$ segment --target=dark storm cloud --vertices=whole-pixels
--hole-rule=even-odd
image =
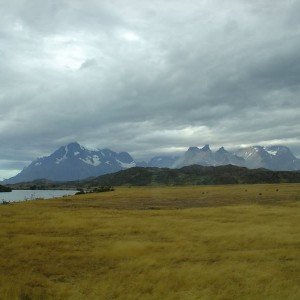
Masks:
[[[299,18],[300,6],[298,1],[197,1],[157,0],[149,2],[131,1],[63,1],[13,0],[2,7],[0,14],[0,98],[1,110],[0,129],[1,141],[0,152],[2,175],[8,169],[15,170],[37,157],[49,154],[59,146],[76,140],[86,146],[109,147],[117,151],[127,151],[139,158],[146,158],[157,153],[176,153],[191,145],[201,145],[209,143],[216,147],[223,145],[229,148],[237,147],[242,144],[286,144],[300,156],[299,127],[300,93],[300,23]]]

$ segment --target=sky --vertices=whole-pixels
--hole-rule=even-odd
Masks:
[[[134,0],[12,0],[8,1],[0,0],[0,178],[12,177],[37,157],[47,156],[61,146],[76,141],[88,148],[109,148],[116,152],[127,151],[137,160],[146,160],[156,155],[181,153],[191,146],[211,145],[213,149],[223,146],[229,150],[248,145],[286,145],[300,158],[300,0],[280,0],[154,0],[150,1]]]

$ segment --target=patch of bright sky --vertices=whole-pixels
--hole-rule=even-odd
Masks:
[[[44,38],[44,60],[47,67],[56,69],[61,70],[78,70],[85,61],[91,57],[94,57],[95,51],[96,51],[94,42],[98,39],[102,40],[108,37],[101,36],[103,37],[95,36],[88,37],[85,35],[84,37],[80,37],[80,34],[72,36],[59,35],[55,35],[48,37]],[[121,29],[116,32],[116,37],[126,42],[135,42],[142,41],[142,39],[138,34],[134,32],[129,30]],[[98,48],[97,54],[100,54]]]
[[[78,39],[71,37],[56,35],[44,38],[45,60],[47,65],[52,68],[60,69],[64,69],[77,70],[82,64],[89,56],[89,50],[87,46]]]
[[[19,32],[23,31],[23,27],[22,23],[18,22],[15,22],[12,29],[17,32]]]
[[[290,147],[289,146],[297,145],[299,142],[300,141],[296,138],[284,138],[282,139],[277,139],[260,141],[256,143],[257,145],[270,146],[282,145]],[[248,143],[250,144],[241,144],[240,147],[244,148],[253,146],[253,143]]]
[[[20,172],[19,168],[18,170],[10,170],[4,169],[6,170],[0,169],[0,181],[2,181],[2,180],[10,178],[18,174]]]
[[[119,35],[121,39],[122,39],[129,42],[133,42],[140,41],[141,39],[141,37],[134,32],[133,31],[123,30],[125,31],[120,31]]]

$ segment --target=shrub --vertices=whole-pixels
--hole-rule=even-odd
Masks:
[[[114,188],[111,186],[99,186],[101,187],[94,188],[93,192],[98,193],[103,192],[114,191]]]

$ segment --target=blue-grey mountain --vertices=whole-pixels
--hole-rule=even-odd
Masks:
[[[162,168],[175,166],[173,165],[178,161],[179,157],[180,156],[155,156],[148,162],[147,166],[150,167],[157,167]]]
[[[289,171],[300,170],[300,159],[295,157],[288,147],[282,146],[271,146],[267,147],[259,146],[254,146],[242,148],[234,152],[226,151],[223,146],[218,150],[213,152],[208,144],[201,148],[195,147],[191,147],[184,153],[180,156],[157,156],[149,160],[149,162],[137,162],[126,152],[117,153],[109,149],[95,150],[90,150],[77,143],[72,143],[61,147],[49,156],[37,159],[24,169],[16,176],[6,180],[2,183],[15,183],[32,181],[36,179],[47,179],[55,181],[66,181],[79,180],[111,173],[137,166],[142,167],[152,167],[176,169],[191,165],[212,166],[234,165],[251,169],[262,168],[278,171]]]
[[[227,151],[222,147],[217,151],[215,153],[210,149],[209,145],[206,145],[202,148],[194,147],[190,147],[178,161],[174,165],[174,167],[179,168],[185,166],[194,165],[194,164],[198,165],[207,166],[216,166],[232,164],[233,165],[242,166],[246,165],[244,159],[233,154]]]
[[[258,146],[253,146],[251,147],[242,148],[235,152],[238,157],[242,157],[245,161],[245,165],[244,166],[251,169],[256,168],[264,168],[272,170],[286,171],[299,170],[300,168],[300,159],[296,158],[293,154],[288,147],[282,146],[270,146],[266,147]]]
[[[90,150],[77,143],[72,143],[61,147],[49,156],[37,159],[24,169],[16,176],[4,181],[4,183],[13,183],[30,181],[42,178],[57,181],[68,181],[84,179],[88,177],[101,175],[118,171],[136,166],[136,164],[132,157],[126,152],[117,153],[108,149]]]
[[[174,161],[173,159],[169,164],[165,163],[165,162],[169,161],[164,157],[164,164],[160,165],[158,160],[155,167],[180,168],[185,166],[196,165],[208,166],[235,165],[250,168],[248,169],[263,168],[279,171],[287,171],[300,170],[300,159],[295,157],[288,147],[282,146],[270,146],[266,147],[258,146],[253,146],[242,148],[232,153],[226,150],[222,147],[214,153],[210,148],[208,144],[202,148],[194,147],[190,147],[184,154]]]

